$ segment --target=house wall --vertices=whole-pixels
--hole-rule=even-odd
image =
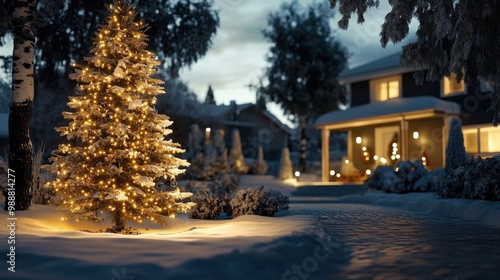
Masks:
[[[408,151],[409,155],[407,159],[414,160],[421,158],[424,150],[425,150],[428,156],[429,165],[426,167],[431,170],[437,168],[443,167],[443,137],[442,137],[444,122],[443,118],[426,118],[428,119],[412,120],[408,122]],[[413,139],[413,132],[415,131],[419,132],[419,139]]]
[[[279,159],[283,148],[285,147],[286,139],[288,139],[288,134],[280,128],[273,122],[259,111],[254,108],[251,108],[240,113],[237,121],[249,122],[255,124],[250,135],[245,138],[242,136],[242,146],[244,151],[252,157],[257,158],[258,147],[262,145],[264,152],[265,159],[274,160]],[[246,139],[246,144],[243,143],[244,139]],[[255,152],[255,156],[250,155]]]
[[[370,103],[370,90],[369,81],[364,81],[360,82],[356,82],[351,84],[351,107],[357,106]]]
[[[461,107],[461,117],[463,125],[473,125],[478,124],[491,123],[492,119],[492,115],[487,112],[487,111],[491,104],[491,101],[489,97],[489,92],[476,91],[477,86],[467,86],[467,94],[460,94],[441,97],[441,82],[437,81],[433,82],[429,81],[425,81],[420,85],[416,85],[414,79],[413,74],[416,72],[402,73],[403,89],[403,97],[413,97],[425,95],[440,98],[443,100],[458,103]]]

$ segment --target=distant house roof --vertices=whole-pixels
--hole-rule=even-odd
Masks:
[[[376,102],[353,107],[342,111],[335,111],[324,114],[317,118],[315,125],[319,127],[335,126],[338,127],[348,127],[359,126],[368,124],[367,120],[377,121],[381,122],[386,121],[388,117],[406,117],[410,118],[417,115],[432,113],[441,113],[453,115],[460,115],[460,107],[456,102],[445,101],[435,97],[429,96],[417,96],[419,97],[399,98],[392,99],[382,102]]]
[[[0,138],[8,139],[8,113],[0,113]]]
[[[210,116],[215,117],[219,117],[228,114],[230,114],[232,109],[233,109],[233,106],[236,106],[236,109],[241,112],[255,105],[251,103],[243,103],[245,104],[223,105],[211,105],[207,108],[207,112]]]
[[[235,109],[240,112],[256,106],[255,104],[251,103],[237,104],[233,103],[228,105],[213,105],[208,108],[206,113],[212,117],[217,118],[223,117],[232,113],[232,110]],[[270,112],[266,110],[260,110],[264,116],[273,122],[276,126],[280,128],[290,136],[295,135],[294,130],[287,125],[283,123],[274,115]],[[248,122],[232,121],[224,120],[225,123],[230,123],[244,126],[248,124]]]
[[[404,72],[413,71],[409,68],[401,67],[399,63],[399,59],[401,52],[397,52],[388,56],[377,59],[373,61],[351,69],[346,69],[342,71],[339,75],[339,80],[343,83],[348,83],[372,79],[372,78],[381,77]]]

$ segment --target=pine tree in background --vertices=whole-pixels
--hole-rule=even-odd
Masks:
[[[154,108],[156,95],[163,94],[162,81],[151,77],[160,63],[152,52],[146,50],[147,45],[146,26],[136,19],[137,14],[132,6],[118,0],[110,8],[106,22],[99,30],[90,57],[85,58],[86,65],[78,67],[70,77],[78,82],[77,96],[70,97],[69,106],[73,112],[63,112],[65,119],[70,120],[69,125],[55,129],[68,139],[68,143],[60,145],[51,158],[52,164],[44,167],[57,175],[57,179],[46,184],[57,192],[62,208],[68,209],[72,214],[98,221],[103,219],[97,215],[98,210],[108,211],[113,218],[114,230],[119,231],[124,229],[127,220],[141,222],[146,219],[164,224],[164,215],[172,215],[176,212],[189,210],[191,204],[176,203],[175,200],[187,196],[176,192],[160,192],[156,186],[162,178],[175,180],[176,176],[185,172],[182,168],[190,164],[174,156],[174,154],[183,152],[179,144],[165,139],[172,131],[168,128],[172,123],[167,116],[157,114]]]
[[[187,170],[187,173],[190,178],[197,178],[203,173],[204,169],[204,165],[205,155],[204,151],[205,147],[205,139],[202,133],[199,128],[198,124],[192,124],[189,135],[188,142],[187,159],[191,164]]]
[[[242,150],[241,140],[239,130],[237,129],[233,129],[232,134],[232,144],[229,157],[229,163],[231,170],[232,171],[236,173],[245,174],[249,171],[249,166],[245,163],[244,156]]]
[[[290,157],[289,149],[287,148],[283,148],[281,155],[280,166],[279,177],[281,180],[292,179],[293,177],[293,168],[292,163]]]
[[[212,170],[213,174],[224,173],[229,173],[228,153],[225,141],[224,140],[224,136],[225,132],[221,129],[217,129],[211,141],[211,156],[209,159],[208,164]]]
[[[460,166],[466,165],[467,160],[466,151],[464,145],[464,139],[461,126],[461,120],[458,118],[452,118],[450,125],[448,141],[446,149],[446,153],[445,172],[448,173]]]
[[[211,85],[209,85],[207,92],[207,94],[205,99],[205,103],[211,105],[216,105],[216,101],[215,101],[213,89],[212,90]]]
[[[258,157],[256,163],[253,165],[252,169],[252,173],[258,175],[263,175],[267,172],[268,166],[266,162],[264,160],[263,152],[263,148],[261,147],[259,147],[258,153]]]

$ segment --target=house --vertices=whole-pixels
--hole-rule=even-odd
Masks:
[[[265,158],[271,160],[279,160],[280,155],[283,148],[288,146],[288,142],[294,134],[294,130],[284,124],[270,112],[260,108],[253,103],[237,104],[232,100],[229,105],[224,105],[210,106],[207,113],[213,121],[210,128],[212,132],[221,128],[224,132],[224,137],[228,148],[231,148],[232,138],[232,129],[239,129],[244,156],[250,158],[257,158],[259,146],[263,147]]]
[[[329,134],[335,131],[348,131],[348,147],[346,163],[352,163],[361,176],[370,174],[377,165],[394,165],[401,160],[412,160],[421,159],[429,170],[444,166],[446,145],[450,120],[454,117],[461,117],[466,150],[469,156],[488,156],[500,152],[500,137],[500,130],[491,126],[492,116],[487,111],[490,105],[487,84],[469,85],[462,81],[457,82],[454,74],[437,82],[424,81],[422,85],[416,85],[414,78],[415,70],[399,66],[400,52],[351,69],[345,70],[339,76],[340,82],[346,86],[350,101],[350,106],[347,110],[330,112],[318,117],[315,124],[322,132],[322,181],[330,181]]]

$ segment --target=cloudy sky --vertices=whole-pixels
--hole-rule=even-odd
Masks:
[[[261,34],[261,30],[266,27],[268,14],[278,10],[280,6],[286,0],[215,0],[215,4],[220,11],[220,26],[214,39],[212,48],[201,60],[189,69],[183,71],[180,76],[203,101],[210,83],[214,91],[216,102],[227,104],[233,99],[238,103],[255,102],[255,93],[247,88],[249,84],[256,83],[266,66],[265,56],[270,47]],[[351,54],[349,62],[350,68],[396,52],[400,49],[401,45],[393,46],[392,44],[386,49],[381,49],[379,39],[380,27],[386,14],[390,10],[386,1],[384,3],[377,9],[370,10],[366,17],[366,22],[362,25],[356,24],[356,18],[352,19],[348,30],[344,31],[335,26],[339,18],[337,13],[333,20],[337,38],[341,41]],[[283,120],[285,119],[277,105],[270,106],[270,110]],[[305,4],[312,1],[302,0],[298,2]]]
[[[268,14],[278,10],[280,6],[286,0],[215,0],[215,6],[219,10],[220,20],[220,26],[213,40],[213,46],[205,56],[189,69],[182,70],[181,77],[199,97],[200,100],[204,100],[209,83],[211,83],[217,104],[228,104],[232,99],[238,103],[255,102],[255,93],[248,88],[249,84],[256,83],[266,67],[265,56],[270,47],[261,34],[261,30],[266,27]],[[399,51],[401,45],[395,46],[391,45],[386,49],[381,49],[379,39],[380,27],[389,8],[386,0],[382,0],[380,8],[371,10],[365,15],[366,21],[363,25],[357,25],[355,16],[351,21],[349,29],[345,31],[337,28],[336,23],[339,18],[337,13],[332,22],[337,37],[350,52],[349,67],[353,67]],[[287,121],[278,105],[269,104],[268,108],[282,120]],[[11,43],[7,48],[3,48],[0,53],[11,52]],[[299,0],[303,5],[312,2],[311,0]]]

